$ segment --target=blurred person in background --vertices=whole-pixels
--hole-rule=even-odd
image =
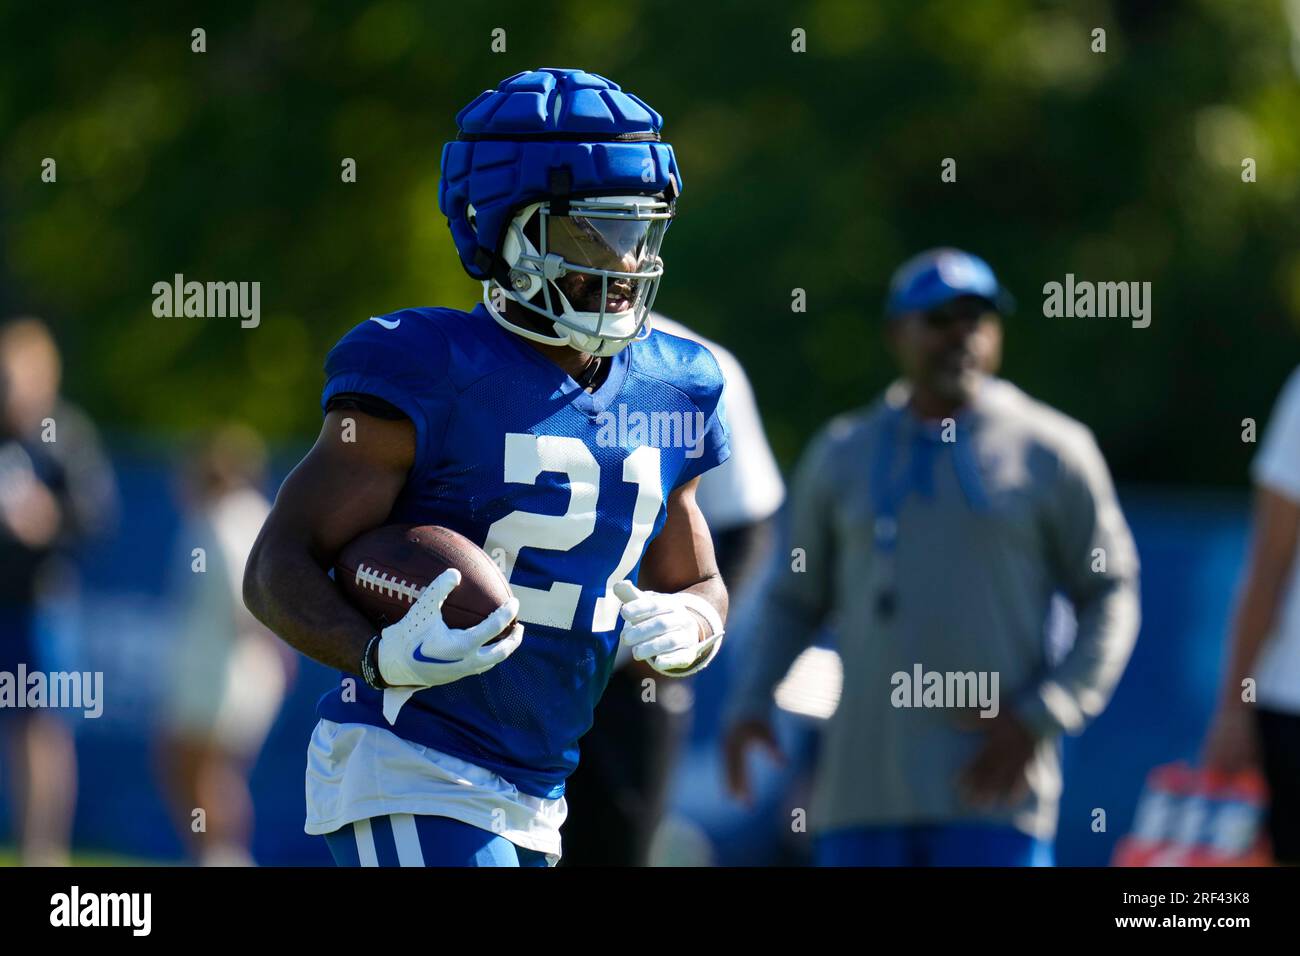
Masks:
[[[1268,826],[1275,862],[1300,866],[1300,563],[1295,560],[1300,541],[1300,370],[1296,370],[1284,386],[1251,469],[1254,483],[1253,531],[1248,568],[1229,637],[1228,654],[1218,708],[1205,743],[1203,761],[1209,768],[1231,774],[1256,768],[1264,773],[1271,794]],[[1244,682],[1253,678],[1255,693],[1247,695]]]
[[[785,499],[785,484],[769,444],[751,383],[740,362],[730,351],[665,316],[655,315],[652,320],[655,329],[705,345],[718,362],[725,381],[722,399],[732,446],[732,457],[702,477],[695,496],[708,521],[714,538],[719,568],[730,590],[739,593],[757,570],[765,565],[773,544],[774,517]]]
[[[647,866],[652,840],[663,817],[673,771],[689,729],[691,692],[683,682],[660,682],[652,667],[632,660],[630,651],[621,644],[612,676],[595,710],[592,728],[581,739],[582,759],[566,783],[565,798],[571,812],[563,830],[565,852],[561,866]],[[651,315],[653,329],[703,344],[718,362],[725,382],[722,397],[733,456],[701,477],[695,497],[712,533],[718,567],[735,604],[754,570],[763,564],[771,546],[773,518],[784,498],[784,484],[766,436],[750,382],[738,360],[729,351],[659,314]],[[650,701],[645,700],[644,679],[663,685]]]
[[[181,494],[185,515],[177,547],[179,612],[168,700],[164,703],[161,748],[164,781],[180,834],[193,858],[202,865],[252,865],[251,845],[253,813],[248,776],[283,701],[293,664],[292,655],[246,610],[241,593],[245,564],[271,503],[259,489],[264,478],[265,448],[256,434],[241,426],[229,425],[209,435],[183,469]]]
[[[959,250],[938,248],[909,260],[893,276],[886,308],[888,342],[904,375],[873,406],[835,419],[817,435],[803,457],[793,485],[788,546],[777,553],[749,636],[743,674],[729,707],[724,749],[732,792],[748,796],[747,750],[756,743],[778,750],[769,722],[773,687],[824,622],[833,620],[843,667],[843,693],[823,742],[809,821],[819,865],[1050,865],[1061,785],[1059,736],[1080,731],[1103,709],[1129,658],[1139,624],[1137,555],[1100,451],[1088,429],[991,374],[999,366],[1006,295],[986,262]],[[1058,661],[1048,659],[1045,632],[1054,591],[1068,596],[1078,616],[1075,643]],[[983,679],[992,699],[958,701],[950,674]],[[938,672],[952,698],[911,695],[917,672]]]
[[[8,321],[0,330],[0,671],[15,675],[21,664],[30,673],[47,667],[38,636],[41,604],[51,601],[74,600],[77,580],[71,561],[80,543],[104,530],[116,510],[115,482],[92,423],[80,410],[60,397],[61,357],[48,327],[39,319],[25,317]],[[0,737],[4,738],[21,860],[27,865],[66,865],[78,780],[72,729],[59,711],[0,707]]]

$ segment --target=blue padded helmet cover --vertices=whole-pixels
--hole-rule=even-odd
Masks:
[[[662,195],[671,203],[681,191],[682,181],[671,146],[658,140],[663,117],[638,98],[605,78],[580,70],[546,68],[517,74],[503,81],[498,89],[485,91],[456,115],[460,138],[443,146],[438,207],[447,218],[460,259],[467,272],[476,279],[492,278],[508,223],[520,208],[541,201],[598,195]],[[467,211],[472,204],[475,218],[471,223]]]

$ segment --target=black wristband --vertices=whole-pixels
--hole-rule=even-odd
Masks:
[[[381,635],[376,634],[368,642],[361,661],[361,673],[368,686],[376,690],[383,690],[390,687],[383,678],[379,668],[378,651]]]

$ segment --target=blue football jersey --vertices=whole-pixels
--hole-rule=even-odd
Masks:
[[[408,700],[391,729],[400,736],[492,770],[528,794],[550,798],[562,795],[564,780],[578,763],[578,746],[611,673],[622,623],[612,586],[624,579],[635,580],[645,548],[663,526],[669,492],[724,461],[730,454],[720,401],[724,382],[714,357],[700,344],[657,331],[616,354],[602,386],[591,394],[523,340],[502,328],[481,304],[472,311],[426,308],[404,310],[363,322],[348,333],[328,355],[322,405],[341,392],[369,394],[395,405],[415,423],[417,457],[388,523],[438,524],[454,529],[484,548],[502,567],[519,602],[525,638],[510,658],[485,673],[418,692]],[[323,695],[317,711],[325,719],[390,727],[382,714],[382,695],[355,678],[355,701],[345,700],[342,686]]]

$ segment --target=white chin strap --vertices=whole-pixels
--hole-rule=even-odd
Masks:
[[[511,292],[498,284],[494,279],[483,281],[483,302],[489,313],[497,323],[511,332],[533,341],[554,346],[567,346],[588,354],[603,357],[612,357],[635,341],[640,341],[648,337],[651,332],[648,309],[645,320],[633,338],[609,339],[569,328],[558,322],[553,322],[554,336],[511,322],[502,311],[498,311],[493,302],[493,289],[499,289],[503,297],[515,298]]]

